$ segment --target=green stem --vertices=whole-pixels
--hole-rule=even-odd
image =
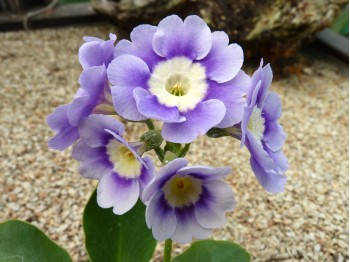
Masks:
[[[164,255],[163,262],[170,262],[171,260],[172,245],[172,241],[173,240],[169,239],[165,241],[164,250]]]
[[[180,157],[184,157],[187,153],[190,148],[190,145],[192,144],[189,143],[185,145],[180,151],[178,155]]]
[[[160,161],[163,163],[164,159],[164,152],[162,148],[158,146],[159,147],[154,148],[155,151]]]
[[[147,126],[149,130],[155,130],[155,127],[151,119],[148,119],[144,121]]]

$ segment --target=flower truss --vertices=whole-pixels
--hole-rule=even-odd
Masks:
[[[267,192],[274,193],[283,191],[286,181],[285,171],[288,167],[288,162],[282,151],[286,136],[278,121],[282,113],[281,101],[278,95],[268,90],[272,81],[272,71],[269,65],[263,66],[263,60],[255,73],[250,77],[241,68],[243,64],[243,49],[237,44],[230,44],[227,34],[221,31],[212,32],[206,23],[199,16],[189,16],[183,20],[174,14],[165,18],[157,26],[140,25],[131,32],[130,41],[122,39],[115,46],[116,36],[112,34],[107,41],[87,36],[79,51],[79,59],[83,69],[79,81],[80,87],[72,102],[58,107],[47,119],[47,124],[57,133],[49,142],[50,148],[62,150],[74,144],[73,158],[80,161],[79,173],[86,178],[99,180],[97,191],[97,202],[103,208],[113,208],[114,214],[121,215],[131,210],[139,199],[146,205],[145,221],[158,241],[170,239],[180,243],[188,243],[195,239],[207,238],[215,228],[222,227],[226,222],[225,213],[233,210],[236,205],[231,187],[224,179],[231,171],[229,167],[218,168],[197,165],[189,166],[185,156],[192,142],[199,136],[204,135],[212,138],[230,136],[241,141],[241,146],[246,146],[251,155],[250,163],[257,180]],[[141,135],[139,141],[128,142],[123,138],[124,126],[117,118],[147,124],[149,131]],[[144,153],[153,149],[164,166],[157,172],[151,157],[143,157]],[[154,127],[153,120],[157,120],[162,125],[159,130]]]

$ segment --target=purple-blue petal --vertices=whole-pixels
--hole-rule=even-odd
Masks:
[[[92,179],[101,179],[105,175],[113,171],[113,164],[109,160],[109,158],[106,152],[106,147],[101,147],[93,148],[88,146],[81,140],[73,147],[72,157],[80,162],[79,173],[84,177]]]
[[[281,117],[282,113],[282,106],[281,99],[279,95],[273,92],[269,92],[264,103],[263,111],[264,117],[266,120],[264,121],[276,121]]]
[[[167,107],[159,103],[157,97],[151,94],[146,90],[142,88],[134,88],[133,93],[137,106],[139,112],[143,115],[147,117],[166,122],[174,123],[181,122],[185,121],[185,118],[180,116],[177,107]]]
[[[180,176],[190,175],[193,177],[198,178],[203,181],[208,181],[213,180],[222,179],[232,172],[230,171],[232,171],[231,167],[213,168],[214,167],[200,166],[192,166],[188,167],[184,167],[177,171],[177,174]]]
[[[226,82],[230,80],[237,75],[241,68],[243,64],[244,58],[242,49],[239,45],[235,44],[228,45],[229,41],[227,34],[221,31],[217,31],[212,33],[212,45],[211,49],[209,53],[200,63],[205,66],[207,75],[209,79],[221,83]]]
[[[251,158],[250,161],[251,166],[254,173],[257,179],[262,186],[267,192],[272,193],[278,193],[283,191],[286,181],[286,176],[275,172],[274,170],[267,171],[260,165],[258,163],[254,158]]]
[[[275,121],[276,122],[265,122],[265,128],[266,128],[264,133],[263,140],[266,145],[271,151],[275,152],[280,151],[286,139],[286,135],[282,127],[279,123]]]
[[[162,192],[158,191],[150,200],[149,204],[147,205],[146,212],[146,221],[148,228],[152,228],[152,232],[155,239],[159,241],[163,241],[169,238],[174,234],[176,227],[176,217],[174,213],[174,209],[167,205]]]
[[[58,150],[63,150],[76,142],[79,138],[78,128],[72,126],[69,122],[68,115],[69,104],[68,104],[57,107],[53,113],[48,116],[46,120],[48,124],[56,133],[54,137],[50,139],[48,143],[49,147]]]
[[[114,43],[116,39],[116,35],[110,34],[110,40],[104,41],[100,39],[93,37],[84,37],[85,43],[80,47],[79,52],[79,60],[84,70],[85,69],[94,66],[105,65],[107,66],[113,58],[114,48]]]
[[[165,140],[172,142],[179,143],[190,143],[194,141],[198,136],[206,134],[209,129],[219,124],[225,115],[226,109],[224,104],[220,100],[212,99],[199,104],[197,106],[195,109],[185,114],[186,121],[179,123],[164,123],[162,131],[162,134]]]
[[[146,187],[144,191],[142,196],[142,200],[145,202],[149,201],[153,195],[154,195],[159,191],[160,191],[168,179],[174,175],[175,175],[178,170],[184,167],[188,164],[187,160],[183,158],[177,158],[161,168],[159,170],[157,174],[150,184]]]
[[[153,49],[158,55],[169,59],[178,56],[185,56],[192,60],[199,60],[205,57],[209,53],[212,43],[211,32],[204,20],[197,16],[188,16],[183,23],[182,19],[175,15],[171,15],[163,19],[159,24],[156,32],[153,38]]]
[[[176,209],[175,212],[177,221],[176,225],[176,229],[174,233],[171,238],[174,241],[183,244],[192,242],[192,238],[201,239],[207,238],[212,232],[212,229],[205,228],[200,225],[197,221],[194,212],[194,206],[190,206],[182,209]]]
[[[219,180],[212,180],[210,181],[206,181],[203,186],[203,192],[200,200],[195,206],[195,214],[196,218],[200,225],[206,228],[216,228],[220,227],[224,225],[226,221],[225,212],[232,211],[235,207],[235,201],[233,193],[231,187],[223,181]]]
[[[230,127],[242,121],[244,109],[247,105],[244,96],[247,92],[248,88],[250,84],[250,80],[249,76],[242,71],[240,71],[235,78],[228,82],[221,84],[219,84],[213,81],[209,81],[210,88],[209,89],[205,99],[203,100],[213,99],[217,99],[223,102],[226,108],[226,112],[224,117],[220,123],[215,127],[222,128]]]
[[[119,176],[115,173],[110,173],[103,176],[100,181],[97,188],[97,201],[99,206],[103,208],[108,208],[113,207],[113,214],[121,215],[133,208],[137,201],[139,197],[140,193],[140,189],[138,180],[134,179],[129,179],[123,178]]]
[[[100,115],[92,115],[82,120],[79,126],[79,132],[81,137],[88,146],[92,147],[96,147],[105,146],[112,137],[112,135],[104,131],[108,129],[120,135],[124,134],[124,125],[114,118],[110,116]]]
[[[152,40],[155,33],[157,29],[157,27],[149,25],[139,25],[133,29],[130,35],[131,41],[127,40],[120,40],[117,44],[115,50],[115,58],[121,55],[126,54],[132,55],[138,57],[144,61],[148,66],[151,71],[158,62],[163,60],[163,58],[157,55],[153,49],[152,44]]]

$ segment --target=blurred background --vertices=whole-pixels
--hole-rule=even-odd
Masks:
[[[116,33],[119,39],[128,38],[133,26],[144,23],[156,24],[167,15],[176,13],[183,18],[193,13],[202,17],[213,30],[223,30],[229,34],[231,41],[242,45],[245,55],[244,70],[251,74],[257,67],[261,58],[272,66],[274,79],[271,89],[281,95],[283,107],[282,125],[288,136],[284,150],[290,162],[290,168],[287,172],[288,182],[284,193],[272,196],[263,191],[250,169],[248,151],[239,148],[239,143],[228,138],[212,139],[201,137],[194,143],[188,156],[190,163],[217,166],[233,166],[233,171],[228,180],[236,195],[237,209],[228,215],[228,224],[214,232],[213,238],[235,241],[248,249],[252,256],[252,261],[349,261],[349,197],[348,193],[349,169],[348,137],[349,133],[349,1],[335,0],[153,0],[0,0],[0,212],[0,221],[15,218],[27,221],[39,227],[54,240],[69,251],[74,261],[89,261],[85,250],[81,219],[84,207],[97,182],[79,177],[78,163],[71,158],[71,149],[59,153],[47,148],[47,141],[53,134],[46,124],[45,119],[57,106],[70,102],[79,86],[78,81],[81,70],[78,59],[78,50],[83,42],[82,37],[88,35],[107,39],[110,32]],[[135,140],[147,129],[141,124],[127,123],[128,139]],[[160,261],[161,242],[154,261]],[[187,246],[176,246],[173,252],[177,253]]]

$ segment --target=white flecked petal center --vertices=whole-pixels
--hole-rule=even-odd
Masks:
[[[195,178],[191,176],[182,176],[174,175],[170,180],[166,182],[163,188],[163,193],[164,191],[165,198],[169,205],[176,208],[180,208],[194,204],[198,201],[202,192],[202,184],[200,179]]]
[[[248,130],[252,133],[256,140],[260,141],[262,140],[265,129],[265,120],[263,116],[262,115],[262,109],[261,109],[256,106],[255,106],[249,120],[248,126]]]
[[[168,107],[177,107],[180,112],[185,112],[194,109],[199,102],[205,97],[208,86],[207,87],[205,69],[198,63],[194,63],[186,57],[177,57],[160,63],[154,69],[148,83],[150,93],[156,96],[160,103]]]
[[[109,155],[109,159],[114,165],[114,171],[120,175],[121,177],[130,178],[134,178],[138,177],[141,173],[141,164],[134,155],[126,146],[119,142],[115,140],[112,140],[108,143],[107,148],[107,154]]]

